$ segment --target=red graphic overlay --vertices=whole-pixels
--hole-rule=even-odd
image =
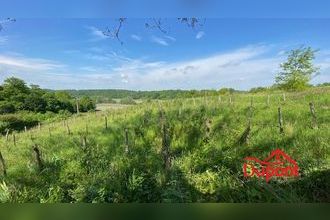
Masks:
[[[270,155],[265,160],[261,160],[257,158],[253,157],[245,157],[246,162],[243,165],[243,172],[245,177],[251,177],[256,176],[260,178],[265,177],[267,182],[273,177],[295,177],[299,176],[299,168],[297,162],[281,150],[277,149],[272,151]]]

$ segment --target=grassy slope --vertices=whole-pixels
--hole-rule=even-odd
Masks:
[[[1,176],[0,199],[4,201],[23,202],[127,202],[135,201],[144,202],[257,202],[261,201],[296,202],[330,201],[329,194],[329,181],[330,105],[330,94],[328,89],[318,89],[305,93],[287,94],[284,103],[281,94],[272,94],[269,107],[266,102],[267,95],[253,95],[253,106],[252,129],[247,143],[238,143],[239,138],[247,126],[250,112],[250,95],[234,95],[230,105],[228,96],[222,96],[221,101],[217,97],[204,99],[190,99],[162,102],[161,106],[165,113],[172,165],[168,171],[164,169],[162,153],[162,130],[158,102],[146,103],[124,109],[113,110],[96,114],[92,113],[70,119],[68,123],[72,134],[67,134],[67,129],[62,122],[42,126],[41,131],[36,128],[16,135],[17,143],[15,147],[11,135],[8,143],[3,137],[0,143],[0,149],[7,165],[7,177]],[[299,163],[301,178],[291,179],[273,179],[267,184],[264,179],[244,179],[242,172],[243,157],[254,156],[262,159],[268,156],[271,150],[281,148]],[[39,173],[32,148],[35,144],[39,145],[44,163],[44,169]],[[309,108],[309,101],[314,102],[317,116],[318,129],[311,129],[311,120]],[[284,134],[279,134],[277,111],[278,106],[282,107],[284,126]],[[128,128],[129,154],[124,154],[125,136],[124,128]],[[105,129],[104,114],[108,115],[108,129]],[[207,133],[206,120],[212,129]],[[83,136],[88,142],[83,147]]]

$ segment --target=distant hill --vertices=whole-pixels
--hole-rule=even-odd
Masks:
[[[184,98],[194,97],[207,96],[214,96],[219,95],[222,91],[212,90],[173,90],[151,91],[134,91],[130,90],[110,89],[103,89],[97,90],[64,90],[67,92],[76,97],[88,96],[94,99],[98,102],[110,102],[114,99],[121,99],[125,98],[130,97],[134,99],[163,99]],[[225,91],[230,93],[234,92],[240,92],[233,89],[228,89]]]

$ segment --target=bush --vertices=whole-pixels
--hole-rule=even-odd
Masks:
[[[10,115],[1,115],[0,118],[0,133],[4,134],[5,133],[7,129],[14,130],[23,130],[25,126],[28,127],[32,127],[37,125],[38,124],[38,120],[35,120],[31,118],[29,119],[24,119],[12,114],[8,114]]]
[[[132,105],[136,104],[136,103],[133,98],[129,97],[125,97],[127,98],[124,98],[120,100],[120,104],[127,105]]]

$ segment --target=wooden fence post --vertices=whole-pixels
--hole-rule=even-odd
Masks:
[[[210,119],[206,119],[205,124],[206,131],[205,138],[206,139],[204,139],[206,143],[208,143],[210,139],[212,126],[212,120]]]
[[[24,126],[24,131],[27,132],[27,128],[28,127]]]
[[[281,107],[278,107],[278,120],[280,131],[280,133],[283,133],[284,132],[283,125],[283,120],[282,116]]]
[[[104,117],[105,123],[105,129],[109,128],[108,127],[108,120],[107,116]]]
[[[270,95],[267,95],[267,105],[269,108],[270,104]]]
[[[42,172],[43,167],[43,163],[41,157],[41,153],[37,145],[36,144],[33,148],[33,150],[35,154],[36,161],[40,172],[41,170]]]
[[[87,143],[87,139],[85,135],[83,135],[82,138],[82,146],[85,150]]]
[[[0,160],[2,167],[3,171],[3,175],[6,176],[7,174],[6,166],[5,161],[3,157],[1,151],[0,154]]]
[[[76,111],[78,115],[80,113],[79,108],[79,103],[77,98],[76,101]]]
[[[9,135],[10,129],[6,129],[6,141],[10,140],[9,139]]]
[[[41,124],[42,123],[38,122],[38,126],[39,132],[41,129]]]
[[[88,133],[88,124],[86,123],[85,128],[86,136]]]
[[[15,147],[16,145],[16,137],[14,132],[13,134],[13,141]]]
[[[128,154],[129,152],[129,143],[128,134],[128,130],[126,127],[124,131],[125,133],[125,153]]]
[[[283,94],[283,100],[285,103],[286,100],[286,96],[284,92]]]
[[[162,125],[162,154],[165,168],[167,171],[169,170],[171,165],[170,152],[170,144],[168,138],[166,122],[164,121]]]
[[[314,104],[311,102],[309,103],[310,109],[310,110],[312,118],[312,128],[317,128],[317,119],[316,117]]]
[[[253,108],[251,104],[249,108],[248,125],[240,137],[238,141],[238,144],[245,144],[249,142],[249,140],[252,124]]]
[[[71,133],[70,128],[67,122],[66,126],[67,134],[70,135]]]

